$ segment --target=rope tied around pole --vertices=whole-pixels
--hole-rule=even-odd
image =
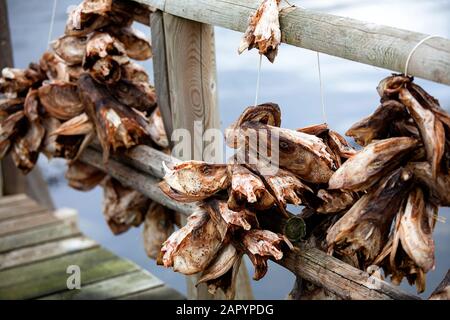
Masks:
[[[410,52],[408,56],[405,64],[404,75],[407,76],[408,76],[408,70],[411,59],[413,55],[420,46],[424,43],[430,39],[439,37],[441,36],[434,35],[430,35],[424,38],[415,45]]]

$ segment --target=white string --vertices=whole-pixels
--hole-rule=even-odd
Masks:
[[[320,94],[322,109],[322,114],[324,123],[327,123],[326,109],[325,107],[324,96],[323,83],[322,79],[321,70],[320,57],[319,52],[315,52],[317,53],[317,58],[318,74],[319,78]]]
[[[432,38],[435,38],[440,36],[434,35],[429,35],[420,41],[413,47],[408,56],[405,64],[405,68],[404,73],[406,77],[408,74],[408,70],[410,61],[412,57],[415,52],[423,43]]]
[[[258,65],[257,79],[256,88],[255,99],[254,106],[257,106],[258,104],[258,100],[260,85],[260,77],[262,61],[262,54],[260,54]]]
[[[50,47],[50,42],[51,44],[53,30],[55,17],[56,13],[57,1],[59,0],[54,0],[53,5],[51,18],[49,30],[47,44],[48,47]]]

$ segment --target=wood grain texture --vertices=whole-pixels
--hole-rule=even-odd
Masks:
[[[163,282],[162,281],[143,270],[139,270],[133,272],[121,275],[88,285],[82,287],[81,290],[69,290],[61,292],[41,298],[41,300],[104,300],[118,298],[134,293],[162,286]]]
[[[297,8],[288,13],[282,14],[280,20],[282,32],[282,41],[292,45],[342,58],[403,73],[408,54],[416,44],[428,35],[424,34],[333,15]],[[172,15],[241,32],[246,30],[248,16],[254,12],[260,3],[260,0],[138,0],[136,1],[152,5]],[[443,38],[433,38],[428,41],[418,48],[410,64],[409,73],[414,76],[445,84],[450,85],[450,40]],[[239,44],[235,43],[236,51]]]
[[[36,245],[6,253],[0,255],[0,270],[3,270],[48,259],[70,253],[92,248],[98,246],[98,245],[95,241],[83,236],[76,237],[54,241]]]
[[[153,288],[139,292],[134,293],[118,298],[118,300],[185,300],[185,297],[175,290],[164,285],[159,287]]]
[[[80,231],[78,227],[76,216],[62,220],[54,224],[48,225],[18,233],[0,237],[0,253],[2,253],[46,242],[80,235]]]
[[[282,261],[275,261],[298,276],[319,285],[345,299],[418,299],[418,297],[407,293],[387,282],[369,276],[369,274],[332,257],[317,249],[301,246],[293,251],[286,253]],[[163,204],[186,215],[190,215],[197,207],[193,204],[181,204],[168,198],[156,188],[156,179],[145,173],[132,168],[115,160],[110,160],[108,172],[114,177],[133,188],[143,193],[155,201]],[[135,158],[132,162],[144,162],[138,167],[142,168],[149,167],[148,172],[161,172],[161,162],[151,159],[162,159],[169,163],[171,158],[161,152],[141,145],[140,149],[148,149],[140,154],[141,158]],[[101,165],[101,154],[97,151],[88,148],[82,156],[82,160],[101,169],[108,170]]]
[[[0,271],[0,299],[26,299],[37,298],[68,289],[67,288],[66,282],[68,275],[66,271],[69,265],[79,265],[81,272],[81,286],[86,285],[123,274],[138,270],[139,269],[136,265],[129,261],[119,258],[110,252],[100,248],[95,248],[69,254],[56,258],[30,264],[11,269]]]

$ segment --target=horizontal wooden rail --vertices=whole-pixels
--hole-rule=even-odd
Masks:
[[[333,15],[297,8],[281,14],[282,41],[289,44],[338,57],[399,72],[404,72],[407,57],[416,44],[428,35],[424,34]],[[192,20],[242,32],[246,31],[249,15],[253,13],[262,0],[133,0],[140,3],[147,4],[170,14]],[[421,45],[414,54],[409,67],[409,74],[436,82],[450,85],[450,40],[443,38],[432,38]],[[239,44],[235,43],[236,51]]]
[[[418,299],[418,297],[404,292],[398,288],[386,282],[370,276],[365,272],[357,269],[317,249],[301,245],[286,254],[282,260],[276,262],[292,272],[296,275],[328,290],[345,299]],[[102,161],[102,156],[97,146],[88,148],[81,156],[80,160],[106,172],[125,185],[141,192],[151,199],[183,214],[189,215],[199,208],[195,203],[187,204],[174,201],[167,197],[158,187],[159,180],[163,175],[162,162],[171,163],[174,159],[167,155],[148,146],[140,145],[130,150],[123,156],[111,158],[105,166]]]

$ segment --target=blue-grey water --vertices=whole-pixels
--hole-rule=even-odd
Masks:
[[[274,101],[282,107],[284,127],[295,128],[323,122],[316,58],[314,52],[283,44],[273,65],[264,60],[262,66],[259,101]],[[183,276],[158,266],[146,257],[141,239],[141,229],[134,229],[121,236],[113,236],[104,222],[101,211],[102,192],[99,188],[87,193],[77,192],[67,187],[62,179],[65,166],[63,161],[55,160],[48,162],[45,157],[40,157],[39,164],[49,181],[62,181],[51,185],[51,193],[57,207],[72,207],[79,211],[81,230],[110,250],[139,264],[182,293],[186,288]],[[321,54],[321,64],[327,120],[331,127],[342,133],[356,121],[372,112],[377,106],[379,99],[375,89],[379,81],[388,75],[390,71]],[[297,1],[289,1],[314,10],[430,34],[434,34],[450,38],[450,0],[403,0],[391,1],[347,0]],[[216,43],[220,106],[222,127],[229,125],[245,107],[254,103],[258,58],[257,52],[247,52],[238,57],[237,52],[241,34],[216,27]],[[53,0],[9,0],[8,5],[14,53],[15,66],[23,68],[31,61],[37,61],[46,48],[51,16]],[[448,219],[447,223],[438,222],[434,235],[436,243],[436,269],[427,274],[427,291],[421,296],[426,298],[441,280],[450,266],[450,209],[442,208],[439,215]],[[252,283],[256,299],[283,299],[290,290],[294,280],[293,275],[272,262],[267,276],[260,281]],[[442,107],[450,108],[450,87],[418,79],[417,83],[440,100]],[[67,7],[79,2],[75,0],[58,0],[53,38],[63,33]],[[414,294],[415,289],[403,283],[402,287]],[[151,62],[143,64],[151,74]],[[149,34],[148,27],[137,26],[143,31]]]

